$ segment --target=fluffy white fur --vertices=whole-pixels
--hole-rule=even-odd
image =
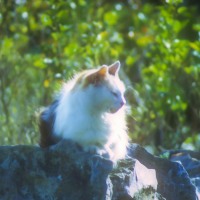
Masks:
[[[125,158],[128,142],[127,130],[125,116],[125,106],[122,106],[125,102],[123,94],[125,90],[124,84],[120,80],[118,76],[118,69],[115,76],[111,75],[106,71],[106,83],[97,86],[90,84],[85,88],[77,85],[78,76],[64,85],[59,98],[60,100],[56,111],[54,127],[54,134],[60,137],[73,140],[77,142],[89,151],[94,150],[100,154],[107,154],[111,160],[115,161]],[[120,63],[116,61],[115,65],[119,68]]]

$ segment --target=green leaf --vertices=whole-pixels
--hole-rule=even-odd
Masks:
[[[113,25],[117,24],[118,18],[118,16],[116,12],[115,11],[111,11],[104,14],[104,21],[109,25]]]
[[[50,16],[46,14],[40,14],[40,19],[43,25],[46,26],[51,26],[52,24],[52,20]]]

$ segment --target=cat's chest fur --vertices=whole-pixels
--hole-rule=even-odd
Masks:
[[[112,134],[113,135],[118,133],[115,133],[123,129],[120,125],[123,121],[123,116],[122,112],[114,114],[107,113],[103,112],[93,105],[93,100],[95,99],[90,98],[90,91],[86,91],[82,92],[78,92],[74,94],[68,94],[66,90],[66,92],[61,99],[56,111],[56,117],[54,127],[54,133],[59,136],[66,139],[72,139],[79,142],[81,141],[81,144],[85,146],[93,144],[104,144]]]

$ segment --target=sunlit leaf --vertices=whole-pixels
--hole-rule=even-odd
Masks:
[[[127,56],[126,61],[127,66],[128,65],[132,65],[135,61],[135,58],[132,56]]]
[[[49,87],[50,83],[50,81],[46,79],[45,81],[44,79],[44,87],[47,88]]]
[[[46,68],[46,65],[44,61],[43,57],[41,57],[37,56],[35,59],[34,63],[33,63],[35,67],[42,69]]]
[[[109,25],[115,25],[117,23],[118,17],[117,13],[114,11],[110,11],[112,12],[108,12],[104,14],[104,18],[105,22]]]

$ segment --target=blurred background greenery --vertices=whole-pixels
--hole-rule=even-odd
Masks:
[[[41,106],[45,106],[51,103],[55,92],[59,87],[63,80],[67,80],[80,70],[91,68],[104,64],[110,64],[117,60],[121,61],[124,74],[123,78],[130,89],[127,96],[131,109],[129,115],[129,127],[130,137],[136,142],[142,145],[148,145],[158,148],[181,148],[200,149],[200,21],[200,2],[193,0],[162,0],[158,1],[138,0],[118,0],[114,1],[100,0],[96,1],[78,0],[0,0],[0,144],[37,144],[39,136],[37,122],[38,111]]]

